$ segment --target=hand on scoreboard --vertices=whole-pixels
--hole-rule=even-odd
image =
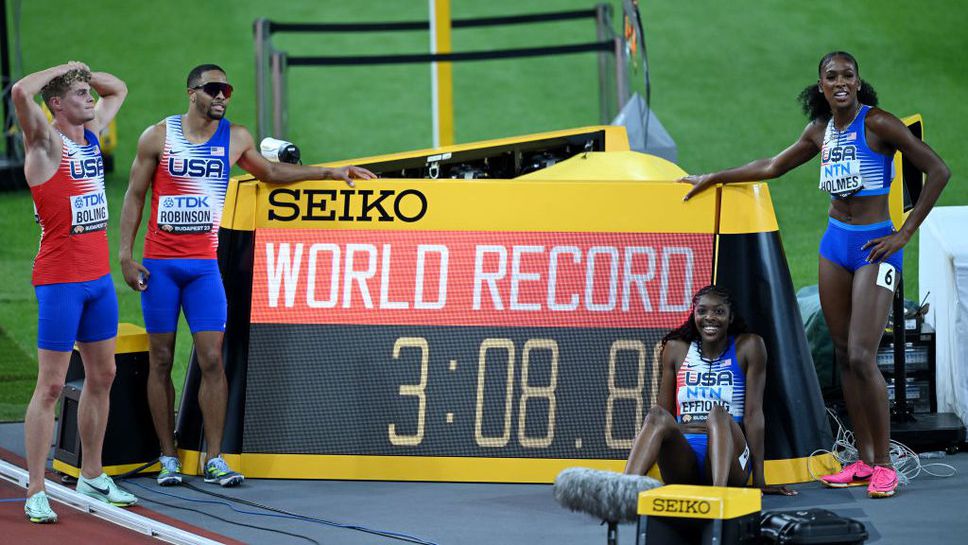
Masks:
[[[349,187],[356,187],[352,179],[362,179],[364,180],[377,178],[377,176],[366,168],[354,166],[348,166],[329,169],[328,175],[331,179],[338,180],[342,180],[346,182]]]
[[[692,189],[683,197],[683,201],[687,201],[695,195],[707,189],[715,183],[711,174],[705,174],[703,175],[691,175],[683,177],[676,181],[680,183],[688,183],[693,185]]]

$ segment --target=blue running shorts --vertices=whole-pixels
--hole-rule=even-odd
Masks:
[[[708,436],[703,433],[699,434],[687,433],[683,434],[695,454],[697,465],[698,473],[705,481],[706,469],[706,461],[708,446]]]
[[[66,352],[72,351],[75,341],[85,343],[101,341],[116,337],[118,324],[118,308],[116,295],[111,275],[107,274],[97,279],[83,282],[60,283],[35,286],[35,292],[38,302],[38,347],[47,350]]]
[[[889,220],[875,224],[861,225],[854,225],[845,223],[829,217],[828,227],[821,240],[819,252],[821,256],[853,273],[860,268],[871,264],[866,259],[870,252],[871,248],[861,249],[868,241],[894,233],[893,223]],[[884,262],[892,265],[897,271],[901,272],[903,260],[903,248],[887,258]]]
[[[708,449],[708,436],[704,433],[685,433],[684,436],[695,454],[697,463],[698,474],[703,482],[710,482],[711,476],[707,475],[706,466],[706,461]],[[749,460],[749,451],[748,445],[740,459],[741,465],[746,472],[748,478],[751,471],[751,467],[748,462]]]
[[[142,292],[142,308],[146,330],[150,333],[170,333],[176,331],[179,313],[182,308],[192,333],[203,331],[224,331],[227,314],[226,297],[217,261],[213,259],[144,259],[143,264],[150,273],[146,290]]]

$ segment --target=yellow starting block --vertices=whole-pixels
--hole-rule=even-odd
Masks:
[[[644,491],[639,494],[637,512],[639,516],[636,545],[694,544],[711,545],[738,545],[755,543],[759,535],[761,504],[761,493],[760,489],[681,485],[669,485]]]

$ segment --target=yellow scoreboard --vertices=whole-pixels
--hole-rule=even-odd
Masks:
[[[620,470],[658,389],[660,337],[686,319],[694,292],[714,280],[719,232],[776,232],[776,224],[765,185],[730,188],[732,212],[721,211],[722,191],[709,191],[683,203],[688,186],[669,180],[675,166],[628,150],[616,129],[594,128],[546,135],[359,161],[386,176],[351,187],[331,181],[278,185],[234,179],[227,197],[220,240],[220,258],[230,303],[225,362],[232,392],[223,452],[234,453],[245,474],[255,477],[530,482],[551,482],[560,470],[575,465]],[[538,153],[547,168],[517,179],[399,179],[417,172],[458,172],[531,164]],[[190,374],[179,422],[179,443],[191,456],[205,447],[194,442],[201,434]],[[550,161],[534,140],[576,150],[569,156]],[[642,181],[641,172],[660,171],[667,181]]]

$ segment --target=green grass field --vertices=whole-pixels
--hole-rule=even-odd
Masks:
[[[806,123],[794,99],[803,86],[816,81],[816,63],[826,51],[845,48],[859,59],[862,77],[877,87],[882,107],[900,116],[918,112],[924,116],[926,139],[950,166],[954,175],[939,204],[968,204],[968,189],[959,182],[968,165],[959,128],[968,113],[963,97],[968,78],[958,59],[968,44],[963,30],[968,22],[968,8],[956,0],[917,3],[882,1],[788,3],[777,0],[722,2],[642,2],[653,86],[652,106],[679,146],[680,165],[695,173],[734,165],[777,152],[794,141]],[[223,65],[236,88],[229,111],[230,120],[255,128],[253,21],[260,16],[279,21],[354,22],[426,19],[427,3],[390,0],[351,2],[296,0],[280,3],[251,0],[192,2],[177,0],[147,4],[108,0],[78,4],[61,0],[21,3],[20,32],[24,74],[76,58],[125,79],[131,93],[118,118],[117,169],[108,178],[113,258],[117,242],[117,220],[138,135],[152,122],[186,109],[184,82],[189,68],[208,61]],[[431,140],[429,69],[424,65],[388,67],[293,68],[289,74],[290,137],[302,150],[304,161],[318,162],[429,147]],[[467,63],[454,67],[456,138],[461,142],[596,124],[598,117],[595,56],[587,54],[557,58]],[[0,194],[0,230],[6,238],[0,252],[0,421],[21,419],[35,376],[36,305],[29,275],[39,231],[33,220],[29,192]],[[826,199],[816,191],[817,165],[813,162],[770,186],[795,287],[816,283],[816,250],[824,225]],[[503,28],[456,30],[453,50],[460,51],[584,42],[596,39],[591,20]],[[279,36],[274,43],[295,55],[345,55],[428,51],[426,32],[391,34]],[[592,0],[492,0],[488,2],[452,0],[452,16],[459,18],[590,8]],[[122,320],[141,324],[140,299],[122,283],[113,263]],[[917,239],[906,248],[907,294],[917,294]],[[183,325],[176,360],[178,389],[191,344]]]

